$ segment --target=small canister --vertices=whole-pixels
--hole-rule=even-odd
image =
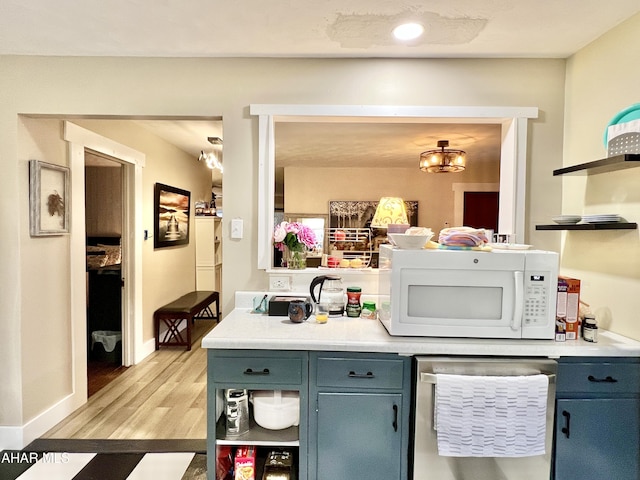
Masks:
[[[361,292],[361,287],[347,287],[347,299],[346,312],[348,317],[359,317],[361,313],[361,306],[360,302]]]
[[[594,317],[585,316],[583,324],[583,336],[584,340],[593,343],[597,343],[598,339],[598,329],[596,321]]]
[[[362,318],[375,319],[376,317],[376,306],[374,302],[368,301],[363,302],[363,303],[361,315]]]

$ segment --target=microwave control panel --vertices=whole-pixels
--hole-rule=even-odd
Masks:
[[[548,283],[551,276],[548,272],[542,273],[526,272],[524,290],[525,294],[524,313],[524,326],[535,325],[541,326],[546,325],[549,321],[549,301],[550,289]]]

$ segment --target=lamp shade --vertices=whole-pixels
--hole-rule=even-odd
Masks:
[[[389,224],[409,224],[405,204],[402,198],[396,197],[382,197],[379,202],[373,218],[371,222],[371,227],[376,228],[387,228]]]

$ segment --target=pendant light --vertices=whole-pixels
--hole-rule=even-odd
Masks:
[[[465,170],[466,158],[466,152],[455,149],[448,149],[449,144],[449,140],[439,140],[437,143],[437,149],[430,150],[420,153],[420,159],[419,168],[423,171],[430,173],[437,173],[460,172]]]

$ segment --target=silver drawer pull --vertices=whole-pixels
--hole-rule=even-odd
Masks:
[[[249,368],[247,368],[244,372],[245,375],[269,375],[270,373],[269,369],[268,368],[264,368],[263,370],[254,371],[253,369]]]
[[[590,375],[587,377],[590,382],[599,383],[616,383],[619,381],[611,376],[607,376],[606,378],[597,378],[592,375]]]
[[[420,372],[420,381],[424,383],[435,384],[437,383],[437,374],[432,373]],[[554,383],[556,379],[556,374],[545,374],[548,378],[550,383]],[[596,379],[592,381],[597,381]],[[612,380],[615,382],[616,380]]]
[[[371,379],[375,377],[375,375],[370,371],[369,371],[365,374],[359,373],[353,372],[355,371],[350,371],[348,375],[349,377],[354,378],[369,378]]]

